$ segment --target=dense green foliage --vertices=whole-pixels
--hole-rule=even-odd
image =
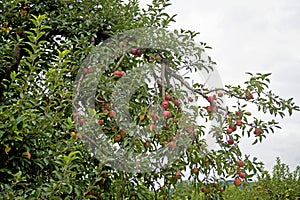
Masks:
[[[175,190],[184,170],[192,171],[188,177],[193,183],[191,189],[195,195],[201,194],[201,187],[207,187],[215,181],[219,188],[225,179],[239,177],[241,172],[248,175],[241,179],[246,186],[251,178],[262,169],[262,163],[255,158],[242,154],[238,146],[239,138],[256,134],[254,144],[263,139],[276,128],[280,128],[276,120],[264,121],[251,115],[247,108],[248,103],[256,104],[260,112],[283,117],[299,109],[291,99],[285,100],[275,95],[268,88],[270,74],[249,74],[250,78],[243,86],[229,86],[213,91],[200,84],[193,85],[195,98],[202,98],[206,103],[194,108],[196,114],[209,122],[217,112],[208,106],[213,100],[207,100],[209,95],[216,95],[219,90],[229,98],[237,99],[237,105],[226,110],[226,117],[221,126],[212,130],[219,133],[218,142],[222,148],[202,154],[204,143],[205,127],[196,123],[191,126],[195,135],[193,143],[171,166],[152,173],[130,173],[118,171],[94,158],[86,149],[81,139],[86,136],[77,134],[76,124],[82,116],[77,113],[73,113],[72,104],[75,77],[84,60],[94,47],[106,39],[123,31],[143,27],[156,27],[165,28],[174,20],[174,16],[170,16],[163,10],[170,5],[168,0],[155,0],[145,10],[141,10],[137,1],[101,0],[96,2],[89,0],[52,0],[48,1],[36,0],[28,1],[24,0],[0,1],[0,47],[0,114],[2,122],[0,126],[0,199],[174,199],[170,190]],[[99,102],[94,108],[98,118],[99,125],[103,125],[105,134],[115,143],[134,149],[138,152],[149,151],[165,145],[176,137],[176,128],[182,114],[181,105],[183,101],[170,90],[166,89],[174,99],[179,98],[180,106],[170,100],[169,111],[173,114],[166,122],[165,129],[152,135],[147,139],[135,137],[120,129],[108,113],[112,108],[110,104],[113,89],[118,80],[113,74],[114,70],[127,71],[138,67],[140,63],[154,62],[161,65],[161,57],[168,60],[172,70],[177,70],[182,61],[170,52],[153,49],[142,49],[141,55],[133,56],[129,51],[117,60],[101,78],[95,99]],[[153,125],[147,109],[150,103],[149,98],[159,104],[165,97],[160,87],[156,95],[152,94],[154,89],[144,86],[134,95],[130,105],[131,112],[139,125],[144,128]],[[197,34],[191,31],[178,31],[192,40]],[[237,162],[243,160],[245,166],[237,166]],[[235,141],[233,145],[227,143],[230,139]],[[200,43],[201,47],[205,48],[205,43]],[[236,120],[241,120],[244,124],[239,124]],[[231,134],[228,129],[234,129]]]

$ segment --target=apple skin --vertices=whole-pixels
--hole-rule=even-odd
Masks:
[[[235,178],[234,183],[235,186],[240,186],[241,185],[243,181],[239,178]]]
[[[103,125],[105,123],[104,120],[98,120],[98,124],[101,125]]]
[[[230,134],[234,131],[230,128],[229,128],[226,130],[227,134]]]
[[[121,72],[121,76],[126,76],[126,72],[122,71]]]
[[[243,124],[242,120],[238,119],[236,121],[236,125],[239,126],[241,126]]]
[[[208,96],[207,99],[208,102],[212,102],[214,99],[214,97],[212,96]]]
[[[250,92],[246,94],[246,99],[249,100],[253,99],[254,98],[252,92],[251,94]]]
[[[211,114],[212,110],[211,106],[207,106],[206,109],[209,114],[210,112]]]
[[[180,101],[177,99],[174,100],[174,105],[177,106],[179,106],[180,105]]]
[[[246,175],[244,174],[246,173],[240,172],[239,175],[240,178],[245,178]]]
[[[237,164],[239,167],[244,167],[245,166],[245,162],[243,161],[238,161]]]
[[[166,118],[170,118],[171,116],[171,112],[166,110],[164,111],[163,112],[163,116]]]
[[[85,121],[85,119],[84,118],[80,118],[79,123],[81,125],[83,125]]]
[[[234,144],[234,140],[232,138],[228,140],[227,141],[229,145],[233,145]]]
[[[193,173],[198,173],[199,171],[200,170],[196,167],[195,166],[192,170]]]
[[[175,148],[176,146],[176,142],[172,141],[169,143],[169,147],[171,148]]]
[[[114,141],[119,142],[122,138],[122,136],[120,135],[115,135],[114,137]]]
[[[120,77],[122,77],[121,71],[117,70],[113,72],[113,75]]]
[[[180,170],[179,172],[178,170],[175,174],[174,178],[177,179],[179,179],[181,176]]]
[[[163,108],[166,109],[169,107],[169,102],[166,100],[164,100],[161,105],[162,105]]]
[[[259,128],[255,128],[254,133],[256,135],[257,135],[261,134],[261,130]]]
[[[158,116],[155,114],[150,114],[151,117],[153,121],[158,121]]]
[[[116,112],[114,110],[110,110],[109,113],[109,117],[113,117],[112,118],[116,117]]]
[[[219,91],[217,95],[219,96],[217,97],[223,97],[224,93],[223,95],[223,92]]]
[[[171,96],[168,94],[165,95],[165,100],[167,100],[167,101],[171,100]]]

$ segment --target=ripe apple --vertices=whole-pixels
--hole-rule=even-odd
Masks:
[[[206,109],[209,114],[212,112],[211,106],[207,106]]]
[[[181,176],[180,170],[179,172],[178,170],[175,174],[174,178],[177,179],[179,179]]]
[[[214,99],[214,97],[212,96],[208,96],[207,99],[208,102],[212,102]]]
[[[158,116],[155,114],[150,114],[151,117],[153,121],[157,121],[158,120]]]
[[[217,185],[214,181],[212,184],[212,187],[216,187]]]
[[[94,194],[93,190],[89,190],[91,191],[88,191],[88,195],[94,195]]]
[[[234,131],[230,128],[229,128],[226,130],[227,134],[230,134]]]
[[[152,144],[148,141],[147,141],[144,143],[145,147],[150,147],[151,145]]]
[[[234,140],[231,138],[228,140],[227,141],[229,145],[233,145],[234,144]]]
[[[126,76],[126,73],[123,71],[121,71],[121,76]]]
[[[262,131],[258,128],[255,128],[254,134],[257,135],[259,135],[261,132]]]
[[[217,95],[219,96],[217,97],[223,97],[223,92],[219,91]]]
[[[116,117],[116,112],[114,110],[110,110],[109,113],[109,117],[113,117],[112,118]]]
[[[221,192],[223,192],[225,190],[224,187],[220,187],[219,190]]]
[[[100,185],[104,185],[105,183],[105,179],[101,179],[99,182]]]
[[[237,164],[239,167],[244,167],[245,166],[245,162],[243,161],[238,161]]]
[[[30,152],[23,152],[22,155],[23,156],[28,157],[26,158],[31,159],[31,155]]]
[[[91,68],[84,68],[83,71],[84,74],[91,73],[93,73],[95,71]]]
[[[201,190],[204,194],[206,190],[204,187],[203,188],[202,186]]]
[[[80,118],[79,123],[81,125],[83,125],[85,121],[85,119],[84,118]]]
[[[234,183],[235,186],[240,186],[241,185],[243,181],[239,178],[235,178]]]
[[[164,100],[161,105],[162,105],[163,108],[167,109],[169,105],[169,102],[166,100]]]
[[[114,141],[118,142],[119,141],[122,139],[121,135],[115,135],[114,137]]]
[[[137,49],[136,48],[132,48],[131,53],[134,55],[138,54],[137,53]]]
[[[171,96],[168,94],[165,95],[165,100],[167,100],[167,101],[171,100]]]
[[[141,49],[137,49],[136,54],[136,55],[141,56],[142,52]]]
[[[236,125],[239,126],[241,126],[243,122],[241,121],[243,120],[237,119],[236,121]]]
[[[163,111],[163,115],[166,119],[167,118],[171,117],[171,112],[167,110]]]
[[[122,77],[122,75],[121,71],[117,70],[113,72],[113,75],[120,77]]]
[[[174,105],[177,106],[179,106],[180,105],[180,101],[177,99],[174,100]]]
[[[198,173],[199,169],[196,167],[195,166],[192,170],[193,173]]]
[[[150,124],[149,127],[150,131],[156,130],[154,129],[156,128],[154,124]]]
[[[98,120],[98,124],[101,125],[103,125],[104,124],[104,120]]]
[[[169,143],[169,147],[171,148],[175,148],[176,146],[176,142],[172,141]]]
[[[235,125],[230,124],[229,126],[230,130],[231,128],[233,132],[237,130],[235,129],[237,129]]]
[[[76,132],[71,132],[70,136],[73,137],[77,136],[76,135]]]
[[[253,99],[254,98],[252,93],[248,92],[246,95],[246,99],[249,100]]]
[[[168,142],[167,141],[163,141],[162,144],[162,146],[166,146]]]
[[[245,178],[245,173],[241,172],[239,174],[240,179],[241,178]]]

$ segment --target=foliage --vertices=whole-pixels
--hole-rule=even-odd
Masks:
[[[199,124],[192,124],[191,131],[195,134],[193,142],[184,155],[180,155],[172,165],[154,173],[131,173],[118,171],[96,159],[87,151],[80,135],[75,127],[82,118],[79,113],[73,113],[72,104],[75,77],[90,51],[106,39],[123,31],[143,27],[166,27],[174,20],[174,16],[170,16],[163,10],[170,5],[169,0],[155,0],[145,10],[140,10],[137,1],[101,0],[96,3],[90,0],[75,1],[71,0],[31,1],[18,0],[14,1],[1,1],[0,29],[1,56],[0,69],[0,110],[2,122],[0,126],[0,199],[7,199],[172,199],[170,192],[184,176],[183,171],[191,171],[189,178],[193,183],[193,193],[200,193],[201,187],[208,187],[215,181],[219,188],[224,179],[239,177],[241,172],[247,175],[243,180],[244,185],[261,169],[262,163],[241,153],[238,145],[239,139],[244,136],[250,137],[255,130],[255,143],[267,137],[268,132],[274,132],[274,128],[280,128],[276,120],[264,121],[254,116],[246,109],[248,104],[257,105],[258,110],[274,116],[278,115],[282,117],[299,109],[291,99],[285,100],[275,95],[268,87],[270,74],[249,74],[250,78],[243,86],[229,86],[211,89],[200,83],[190,86],[195,100],[201,98],[206,104],[193,107],[195,113],[207,121],[218,115],[217,108],[224,111],[226,115],[221,127],[216,127],[212,130],[219,134],[218,141],[220,149],[212,150],[203,155],[205,127]],[[155,124],[147,109],[153,102],[160,104],[169,92],[172,98],[168,110],[172,115],[165,122],[163,131],[156,132],[147,138],[138,138],[119,128],[109,113],[113,108],[110,102],[114,87],[120,79],[112,74],[117,70],[126,72],[136,68],[142,63],[151,62],[162,65],[162,58],[169,61],[168,71],[172,74],[185,61],[170,52],[157,49],[142,49],[138,56],[128,52],[121,57],[102,74],[95,98],[97,102],[94,109],[106,135],[113,143],[117,143],[126,148],[133,149],[137,152],[149,152],[166,145],[177,137],[176,131],[182,112],[183,100],[169,88],[165,88],[160,84],[158,89],[142,86],[132,97],[130,104],[130,111],[139,126],[146,128]],[[238,100],[236,106],[226,109],[217,106],[213,103],[220,92],[228,97]],[[192,39],[197,35],[193,32],[180,30],[179,35]],[[245,166],[237,166],[237,162],[243,160]],[[193,65],[188,70],[198,70]],[[234,141],[233,145],[227,143],[230,139]],[[243,124],[237,124],[237,120],[241,120]],[[214,65],[211,59],[208,65]],[[232,129],[232,133],[228,133],[227,129]],[[201,43],[203,50],[207,47]]]

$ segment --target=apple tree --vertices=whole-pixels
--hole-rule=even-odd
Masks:
[[[292,99],[283,99],[269,90],[270,74],[256,74],[248,73],[249,77],[245,84],[236,86],[230,85],[208,84],[210,75],[216,73],[216,64],[204,51],[210,47],[204,43],[196,44],[194,40],[198,33],[192,31],[180,30],[169,32],[165,30],[175,19],[164,11],[170,4],[170,0],[154,0],[146,9],[140,9],[138,1],[100,0],[96,2],[89,0],[53,0],[49,1],[33,0],[17,0],[15,1],[1,1],[0,41],[1,45],[0,88],[0,110],[2,122],[0,126],[0,173],[1,179],[0,196],[3,199],[175,199],[178,182],[187,179],[192,182],[192,195],[211,199],[221,196],[225,188],[224,181],[233,178],[235,186],[246,185],[262,168],[262,163],[255,158],[240,152],[239,142],[242,137],[248,137],[253,144],[260,142],[280,127],[275,117],[290,115],[299,109]],[[266,121],[250,113],[249,104],[255,105],[260,114],[273,116]],[[204,75],[205,80],[195,79],[192,74]],[[217,145],[210,149],[208,139],[212,139]],[[228,99],[236,104],[232,106],[225,106]]]

